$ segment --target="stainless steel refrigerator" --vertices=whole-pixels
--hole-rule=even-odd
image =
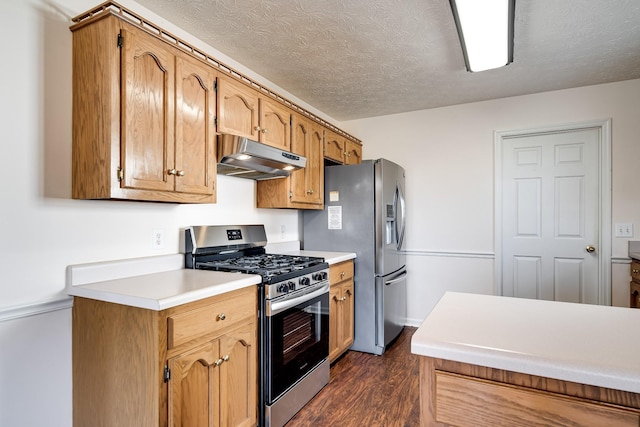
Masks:
[[[402,167],[388,160],[380,159],[363,161],[360,165],[325,166],[325,208],[321,211],[303,211],[303,249],[316,250],[355,252],[355,287],[354,291],[355,313],[355,337],[351,349],[381,355],[389,343],[401,333],[406,320],[406,281],[407,273],[403,247],[405,232],[405,172]]]

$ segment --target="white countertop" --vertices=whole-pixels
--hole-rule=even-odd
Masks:
[[[259,275],[201,270],[183,269],[183,254],[76,265],[68,267],[67,282],[67,291],[69,295],[83,297],[153,310],[162,310],[260,283],[262,279]]]
[[[349,252],[332,252],[326,251],[297,250],[285,252],[290,255],[295,255],[317,257],[323,257],[328,264],[334,264],[345,261],[351,260],[356,258],[356,254]]]
[[[261,283],[261,276],[230,272],[184,269],[184,254],[173,254],[159,256],[72,265],[67,268],[67,293],[71,295],[154,310],[161,310]],[[322,257],[331,264],[356,258],[356,253],[294,250],[285,253],[294,255]]]
[[[640,393],[640,341],[635,330],[640,323],[640,310],[636,309],[481,295],[447,292],[412,337],[411,351],[415,354],[579,383]]]

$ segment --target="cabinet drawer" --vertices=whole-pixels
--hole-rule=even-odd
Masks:
[[[630,274],[633,281],[640,282],[640,263],[636,261],[632,261],[631,263],[630,270]]]
[[[352,260],[335,264],[330,266],[330,275],[329,280],[330,284],[335,284],[347,280],[352,280],[354,275],[354,264]]]
[[[254,292],[253,296],[244,292],[233,296],[224,297],[208,305],[185,312],[170,315],[167,320],[168,325],[167,344],[168,349],[172,349],[190,341],[216,332],[247,318],[257,317],[257,303]]]
[[[440,371],[436,371],[436,386],[435,409],[436,421],[448,425],[484,427],[502,425],[581,425],[604,426],[638,426],[640,421],[640,412],[561,395],[493,382]]]

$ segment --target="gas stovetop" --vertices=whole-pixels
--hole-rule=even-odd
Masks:
[[[234,226],[193,226],[185,229],[185,268],[192,268],[262,275],[264,285],[278,284],[275,288],[284,288],[280,282],[286,281],[290,291],[297,290],[297,285],[300,281],[303,287],[308,287],[307,282],[321,281],[327,274],[318,275],[317,272],[328,269],[328,265],[323,258],[306,256],[266,253],[265,247],[267,242],[265,230],[263,225],[238,225]],[[295,288],[288,283],[293,280],[296,284]],[[308,281],[301,276],[309,276]]]
[[[196,262],[196,268],[223,271],[235,271],[250,274],[257,274],[262,276],[265,283],[270,283],[285,280],[305,274],[327,268],[323,258],[315,257],[301,256],[278,254],[260,254],[258,255],[249,255],[219,260],[209,260],[200,262]]]

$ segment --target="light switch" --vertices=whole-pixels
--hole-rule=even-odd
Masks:
[[[615,237],[633,237],[633,224],[631,223],[616,223],[615,226]]]

